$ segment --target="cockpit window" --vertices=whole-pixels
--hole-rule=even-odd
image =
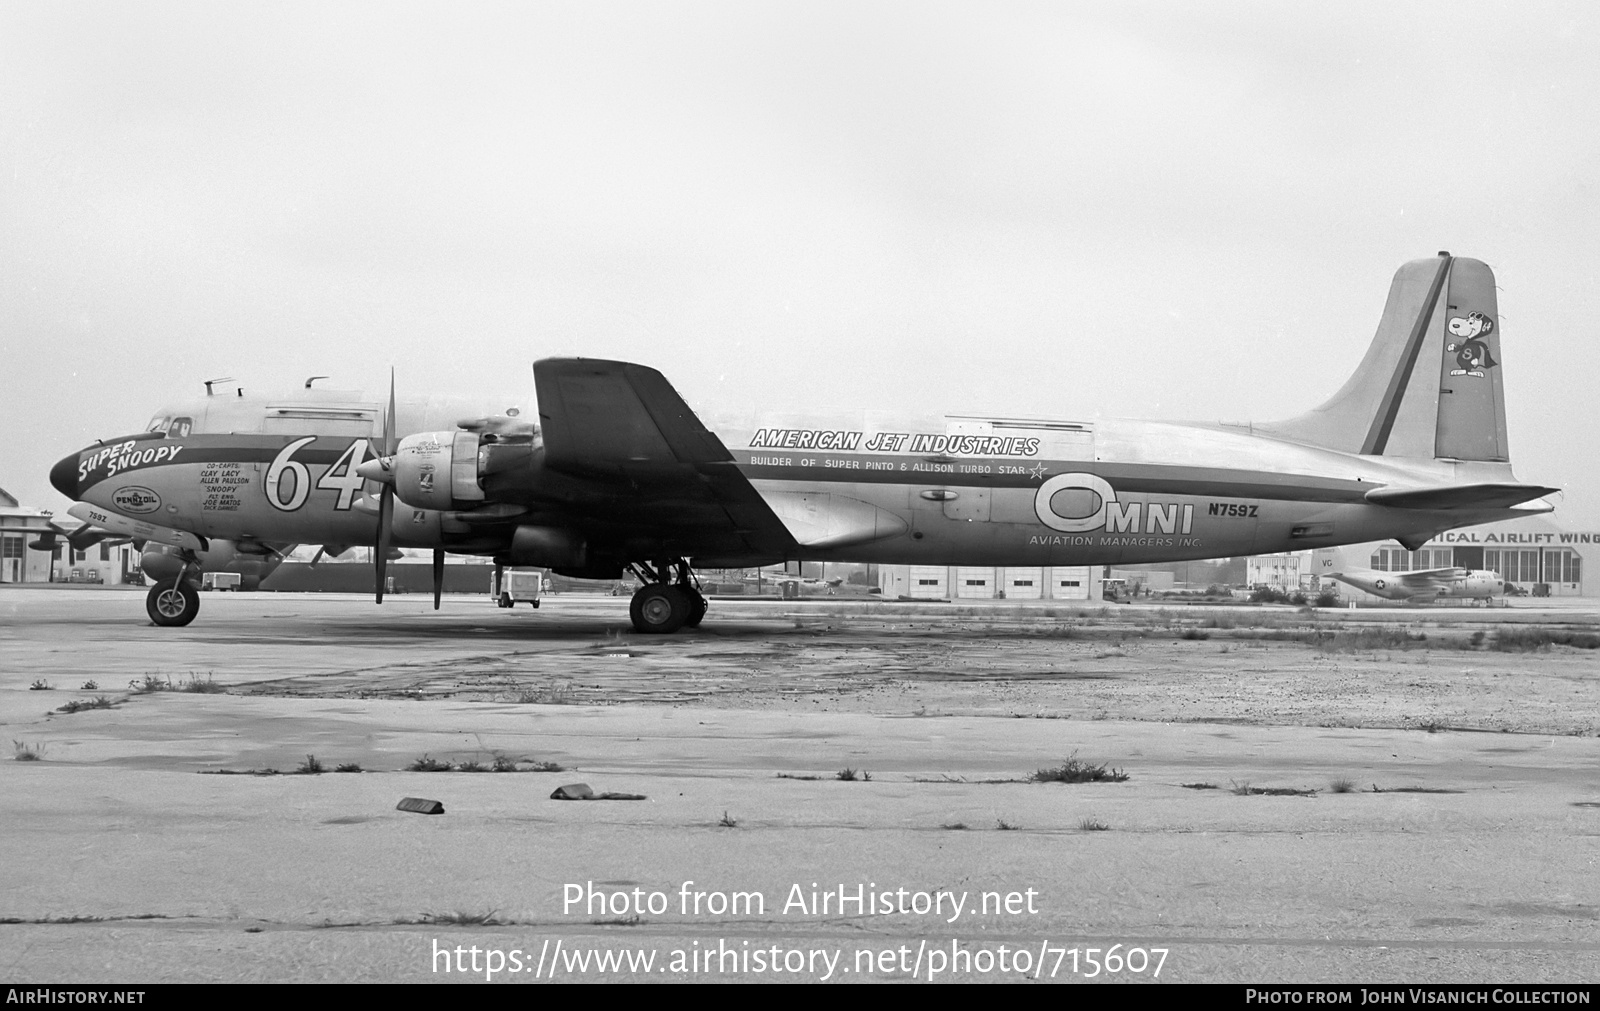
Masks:
[[[178,417],[173,419],[170,426],[167,431],[167,438],[184,438],[189,435],[192,424],[192,419],[188,417]]]
[[[151,420],[146,429],[147,432],[166,432],[170,419],[166,416],[157,416]]]

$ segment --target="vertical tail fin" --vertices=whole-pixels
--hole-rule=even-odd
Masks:
[[[1499,318],[1493,272],[1481,261],[1440,253],[1438,257],[1409,262],[1397,270],[1375,338],[1355,372],[1330,400],[1306,414],[1282,422],[1255,426],[1257,431],[1341,451],[1370,455],[1509,462],[1501,371]]]

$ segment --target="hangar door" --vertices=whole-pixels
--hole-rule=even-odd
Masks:
[[[1000,570],[1003,574],[1003,591],[1008,599],[1041,599],[1044,583],[1044,569],[1040,568],[1013,567]]]
[[[995,596],[997,570],[989,567],[958,567],[956,571],[957,577],[956,596],[964,598],[991,598]]]
[[[907,595],[913,598],[930,599],[948,599],[947,577],[948,569],[943,566],[909,566],[909,583]]]

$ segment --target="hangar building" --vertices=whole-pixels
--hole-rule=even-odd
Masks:
[[[1600,596],[1600,584],[1585,571],[1585,555],[1600,556],[1600,531],[1571,531],[1544,517],[1532,517],[1445,532],[1415,551],[1409,551],[1396,542],[1387,541],[1316,550],[1312,570],[1316,575],[1348,568],[1396,571],[1450,567],[1496,571],[1505,581],[1531,593],[1546,585],[1550,596]],[[1340,591],[1347,596],[1361,593],[1345,585]]]

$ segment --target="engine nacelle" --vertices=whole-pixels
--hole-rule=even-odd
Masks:
[[[395,495],[402,502],[415,508],[441,511],[471,509],[484,501],[485,495],[479,481],[479,433],[467,431],[421,433],[409,436],[399,443],[393,464]]]

